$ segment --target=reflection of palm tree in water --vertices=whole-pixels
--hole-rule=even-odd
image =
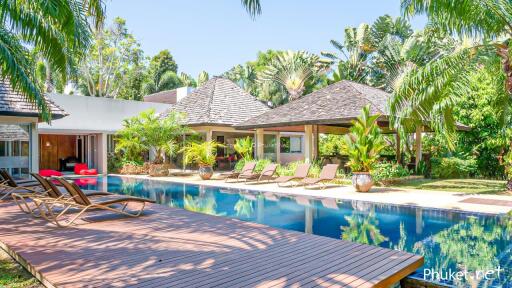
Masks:
[[[234,208],[237,217],[244,217],[248,218],[252,215],[254,210],[252,205],[252,201],[248,199],[244,198],[240,198],[235,205]]]
[[[456,269],[463,272],[467,272],[470,276],[477,271],[486,271],[496,269],[500,262],[499,255],[500,247],[508,247],[511,236],[510,226],[505,223],[498,223],[498,218],[487,218],[481,219],[474,217],[468,217],[459,223],[434,235],[426,240],[416,243],[413,252],[421,254],[426,258],[425,267],[438,269],[442,268],[445,270],[449,268]],[[487,280],[468,277],[468,279],[461,279],[461,283],[453,283],[459,287],[486,287],[492,284],[492,279]]]
[[[374,210],[367,214],[362,213],[354,210],[351,216],[345,216],[345,218],[348,222],[349,226],[342,226],[342,239],[363,244],[376,245],[376,246],[389,239],[382,234],[377,226],[379,221],[376,219]]]
[[[208,197],[207,195],[201,196],[197,196],[185,195],[184,202],[184,208],[187,210],[211,215],[215,215],[220,216],[226,213],[217,213],[216,210],[217,205],[215,197]]]

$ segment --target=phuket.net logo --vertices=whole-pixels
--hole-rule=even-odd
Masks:
[[[472,280],[490,280],[500,278],[500,273],[504,270],[499,266],[495,268],[487,270],[465,271],[454,270],[450,269],[439,269],[425,268],[423,271],[423,276],[424,280],[429,281],[435,281],[439,282],[441,281],[456,282]]]

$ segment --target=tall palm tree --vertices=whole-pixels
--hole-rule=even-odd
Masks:
[[[41,117],[45,120],[49,120],[51,116],[41,91],[37,84],[37,80],[34,71],[35,64],[29,56],[27,45],[35,48],[48,63],[50,67],[64,79],[70,71],[74,70],[75,64],[85,53],[91,44],[91,31],[88,24],[88,16],[92,19],[95,26],[101,25],[104,17],[104,13],[102,0],[78,0],[46,1],[40,0],[28,1],[2,0],[0,6],[0,53],[1,63],[0,68],[1,78],[8,79],[12,87],[34,102],[41,111]]]
[[[451,34],[457,34],[463,37],[471,37],[485,41],[463,41],[459,47],[449,54],[439,58],[414,71],[405,76],[394,93],[394,98],[391,104],[391,114],[398,116],[394,118],[395,125],[405,125],[403,119],[410,118],[418,118],[422,120],[435,119],[435,128],[452,135],[456,126],[451,110],[459,94],[465,93],[467,85],[467,74],[478,65],[501,65],[501,72],[496,74],[497,78],[503,79],[503,94],[497,95],[504,102],[503,108],[508,107],[512,94],[512,61],[509,56],[512,33],[512,2],[503,0],[476,0],[458,1],[455,6],[452,0],[402,0],[402,12],[407,16],[426,14],[433,25]]]
[[[258,74],[258,80],[262,82],[275,82],[285,87],[289,95],[289,101],[295,100],[301,97],[306,87],[307,81],[312,79],[315,75],[319,75],[327,71],[330,63],[326,62],[316,55],[303,51],[285,51],[278,55],[265,70]]]

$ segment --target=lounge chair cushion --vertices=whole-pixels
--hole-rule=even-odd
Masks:
[[[80,173],[83,171],[81,170],[87,170],[89,169],[87,164],[85,163],[76,163],[74,167],[74,173],[78,175],[84,175]]]
[[[39,173],[41,176],[46,177],[63,176],[63,173],[60,172],[55,170],[49,169],[43,169],[45,170],[40,170]]]
[[[85,169],[81,170],[79,174],[82,175],[97,175],[98,173],[97,174],[97,169]]]

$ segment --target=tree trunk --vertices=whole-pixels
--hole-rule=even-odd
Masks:
[[[52,93],[54,90],[52,78],[52,73],[50,63],[47,61],[45,61],[46,79],[45,80],[45,89],[47,93]]]
[[[505,84],[506,91],[510,94],[512,94],[512,64],[509,53],[509,47],[507,43],[504,43],[496,45],[497,53],[501,58],[502,60],[502,66],[506,77]]]

